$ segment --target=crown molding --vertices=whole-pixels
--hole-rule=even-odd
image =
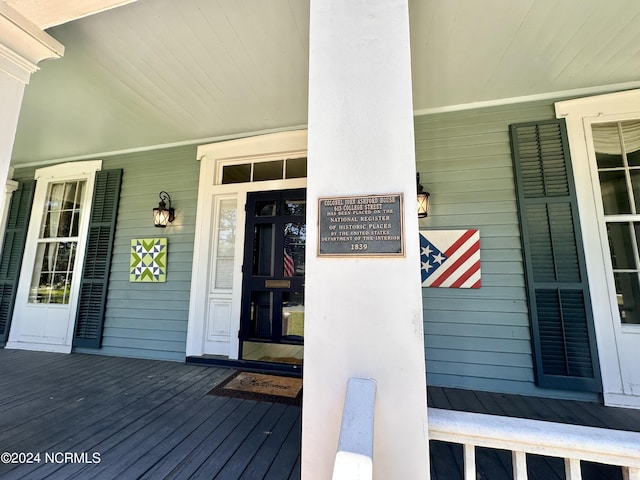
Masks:
[[[37,26],[27,18],[0,0],[0,69],[24,84],[28,84],[31,75],[39,69],[38,64],[42,60],[52,58],[60,58],[64,53],[64,46]]]

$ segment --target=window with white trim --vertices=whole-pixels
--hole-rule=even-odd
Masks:
[[[640,120],[592,124],[592,130],[601,195],[616,292],[617,304],[621,322],[625,324],[640,324]]]

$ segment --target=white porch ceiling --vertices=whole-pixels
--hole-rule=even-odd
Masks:
[[[220,138],[306,125],[309,0],[141,0],[48,29],[48,33],[67,47],[64,58],[43,62],[26,89],[14,150],[14,165],[82,157],[151,146]],[[486,0],[410,0],[414,101],[416,112],[460,105],[582,89],[607,90],[621,84],[640,87],[640,2],[636,0]],[[14,3],[39,3],[35,0],[10,0]]]

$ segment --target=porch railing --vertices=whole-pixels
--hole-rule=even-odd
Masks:
[[[332,480],[371,480],[373,476],[373,436],[376,384],[372,379],[350,378],[348,381],[337,452],[335,460]]]
[[[625,480],[640,480],[640,433],[515,418],[429,408],[428,414],[429,436],[431,440],[439,440],[463,445],[464,459],[464,480],[476,480],[475,447],[485,447],[512,451],[513,479],[518,480],[527,480],[526,453],[564,458],[566,480],[581,480],[580,460],[612,465],[621,466]]]

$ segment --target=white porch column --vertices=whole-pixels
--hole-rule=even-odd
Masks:
[[[377,383],[375,411],[373,467],[375,479],[428,479],[428,441],[418,227],[416,205],[415,163],[408,11],[407,0],[311,0],[310,37],[308,148],[308,222],[305,303],[305,347],[302,455],[302,476],[304,480],[331,479],[347,382],[350,377],[371,378]],[[384,194],[401,192],[404,196],[404,225],[405,257],[318,257],[318,197]]]
[[[25,86],[29,81],[31,74],[38,70],[37,63],[46,58],[58,58],[63,55],[64,47],[26,18],[4,3],[0,1],[0,158],[0,185],[5,185],[8,174],[12,150]],[[0,195],[0,211],[4,210],[5,197]]]

